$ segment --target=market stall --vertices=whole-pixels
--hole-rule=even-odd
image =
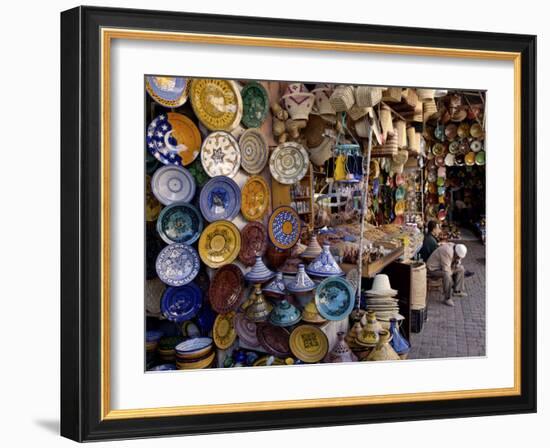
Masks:
[[[463,103],[448,106],[454,96],[446,91],[408,88],[198,79],[147,76],[146,179],[147,280],[145,285],[147,370],[276,365],[402,359],[408,355],[411,310],[425,302],[426,290],[418,287],[418,274],[410,274],[423,263],[412,264],[423,241],[422,231],[427,217],[447,220],[446,195],[451,193],[439,180],[452,177],[441,173],[454,142],[446,142],[445,113],[463,111]],[[480,140],[471,125],[466,138],[472,151]],[[481,161],[481,148],[473,158]],[[408,274],[397,266],[408,266]]]

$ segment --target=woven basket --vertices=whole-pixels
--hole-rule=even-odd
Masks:
[[[419,102],[418,101],[415,107],[414,114],[412,120],[412,121],[422,123],[423,121],[423,103]]]
[[[378,87],[358,86],[355,90],[355,99],[357,106],[362,107],[373,107],[377,105],[382,99],[382,89]]]
[[[407,128],[407,145],[408,149],[414,152],[418,152],[420,148],[416,148],[417,141],[415,128],[411,126],[411,127]]]
[[[398,146],[399,148],[403,148],[407,147],[406,121],[402,120],[396,120],[394,123],[394,128],[396,131],[398,138]]]
[[[425,102],[429,100],[433,100],[434,98],[435,93],[435,89],[416,89],[417,97],[418,95],[418,100],[422,102]]]
[[[412,310],[419,310],[425,308],[426,304],[427,288],[427,273],[425,264],[420,262],[411,264],[410,272],[410,305]]]
[[[392,87],[385,89],[382,93],[382,100],[386,102],[401,102],[402,94],[402,89],[397,87]]]
[[[433,116],[437,113],[437,106],[434,99],[430,99],[422,103],[423,105],[423,121],[425,122],[427,121]]]
[[[407,104],[411,107],[416,107],[419,101],[418,96],[415,89],[411,88],[408,88],[403,91],[403,95],[402,96],[406,104]]]
[[[331,105],[336,112],[343,112],[347,111],[351,109],[355,102],[354,91],[352,86],[340,85],[336,87],[329,100]]]
[[[382,131],[385,137],[386,137],[388,133],[392,133],[394,132],[393,127],[391,111],[389,108],[384,106],[381,110],[380,113],[380,121],[382,129]]]
[[[369,107],[360,107],[356,104],[349,109],[349,116],[351,117],[353,121],[356,121],[362,118],[369,113]]]
[[[389,133],[387,137],[386,142],[382,145],[377,145],[372,147],[371,156],[376,157],[392,157],[398,153],[397,139],[397,135],[394,133]]]

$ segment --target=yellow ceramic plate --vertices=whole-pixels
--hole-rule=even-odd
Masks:
[[[406,202],[403,200],[398,200],[400,201],[396,201],[394,210],[396,215],[399,216],[404,214],[406,206]]]
[[[323,331],[317,327],[310,325],[301,325],[293,330],[290,337],[290,347],[293,354],[299,359],[307,363],[315,363],[320,361],[326,356],[329,347],[327,337]]]
[[[233,321],[234,320],[235,312],[230,312],[226,314],[220,314],[216,317],[215,322],[213,328],[213,337],[215,345],[220,349],[224,350],[228,348],[232,345],[236,338],[236,332]]]
[[[237,127],[241,120],[243,107],[240,93],[236,83],[233,81],[218,79],[194,79],[191,84],[190,94],[192,107],[196,115],[203,124],[210,130],[219,130],[230,131]]]
[[[265,180],[260,176],[252,176],[246,182],[241,191],[241,211],[246,220],[252,221],[259,220],[264,216],[268,209],[270,202],[270,190]]]
[[[216,351],[214,351],[205,358],[192,362],[184,362],[186,363],[179,362],[175,362],[178,369],[182,370],[201,369],[209,367],[213,362],[216,355]]]
[[[467,153],[465,157],[465,164],[469,166],[471,166],[475,164],[476,153],[472,151],[468,153]]]
[[[148,174],[146,177],[146,201],[145,205],[146,221],[151,222],[156,220],[162,208],[161,204],[156,198],[152,192],[151,183],[151,178]]]
[[[238,255],[241,247],[241,237],[238,229],[232,222],[221,220],[212,223],[206,227],[200,237],[198,247],[200,257],[205,264],[212,268],[217,268],[234,261]]]
[[[169,112],[171,113],[167,113],[168,121],[172,127],[171,135],[175,138],[178,143],[176,147],[178,150],[178,155],[181,157],[181,161],[184,166],[191,164],[197,157],[200,151],[202,142],[201,136],[199,130],[192,120],[182,114]]]

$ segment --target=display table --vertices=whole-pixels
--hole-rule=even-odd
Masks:
[[[404,247],[399,247],[393,251],[373,262],[367,264],[363,264],[362,273],[362,278],[372,278],[382,271],[390,264],[402,257],[404,254]],[[355,264],[344,263],[340,265],[342,269],[346,273],[353,269],[357,267]]]

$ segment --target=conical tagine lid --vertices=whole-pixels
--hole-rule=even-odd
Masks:
[[[273,277],[276,274],[267,267],[260,256],[256,256],[256,261],[249,272],[245,276],[246,280],[252,283],[262,283],[267,281]]]
[[[338,276],[344,275],[344,273],[336,262],[334,258],[330,252],[330,245],[323,245],[322,252],[307,266],[306,271],[310,275],[318,276],[321,277]]]

